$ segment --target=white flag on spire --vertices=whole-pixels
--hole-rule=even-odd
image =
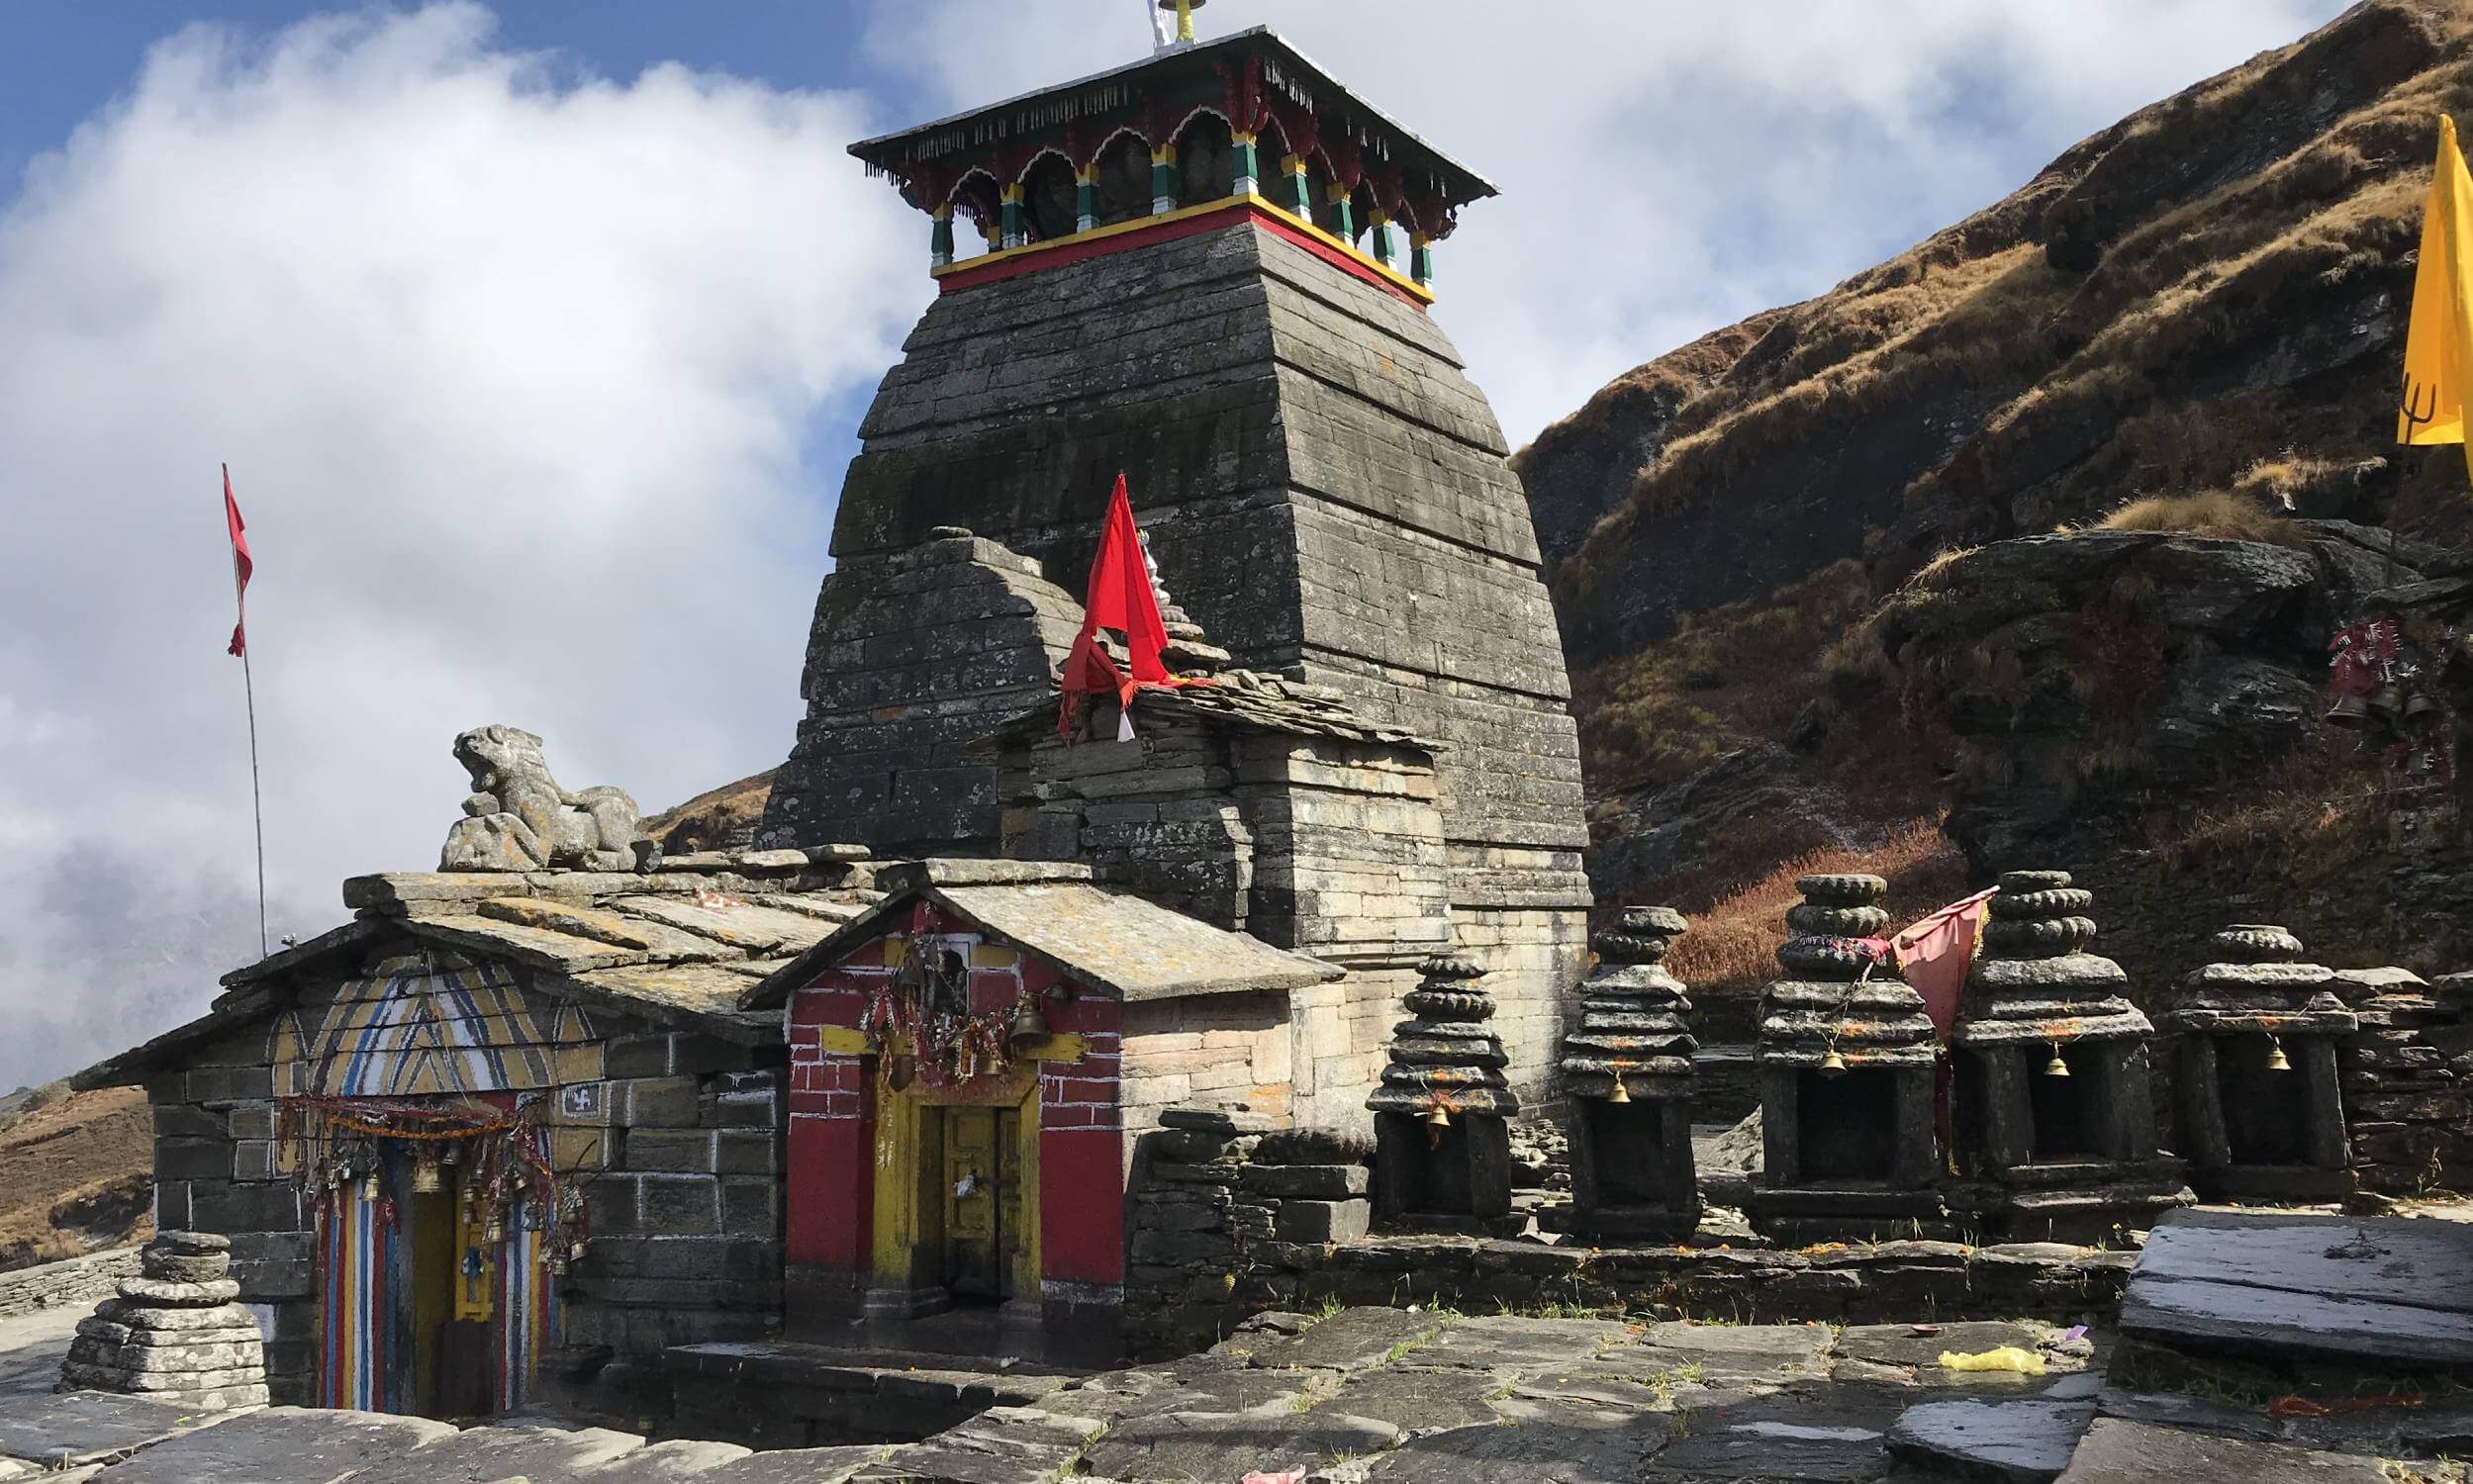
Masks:
[[[1154,0],[1141,0],[1152,23],[1155,35],[1155,48],[1164,48],[1174,44],[1177,39],[1177,15],[1173,9],[1161,9]]]

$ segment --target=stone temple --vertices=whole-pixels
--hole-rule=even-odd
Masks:
[[[1495,191],[1354,94],[1276,35],[1259,28],[852,146],[928,218],[939,293],[873,402],[841,498],[803,681],[808,713],[772,794],[758,844],[775,849],[850,840],[886,856],[999,855],[1002,831],[993,761],[978,744],[1007,713],[1050,702],[1108,491],[1123,472],[1163,586],[1238,666],[1332,692],[1369,723],[1434,741],[1450,928],[1497,997],[1514,1086],[1537,1098],[1585,940],[1580,778],[1566,674],[1526,500],[1494,415],[1430,313],[1436,251],[1462,208]],[[1367,1000],[1332,1071],[1363,1090],[1378,1072],[1387,1014],[1431,939],[1365,951],[1352,963]],[[973,223],[990,250],[956,260],[956,218]]]

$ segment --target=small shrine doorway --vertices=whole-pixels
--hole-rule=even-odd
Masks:
[[[944,1287],[956,1302],[1000,1303],[1015,1296],[1013,1250],[1025,1225],[1018,1156],[1020,1113],[1014,1108],[954,1106],[935,1110],[942,1127],[943,1204],[941,1276]]]

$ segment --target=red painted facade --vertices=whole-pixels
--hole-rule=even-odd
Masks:
[[[886,1085],[873,1041],[864,1052],[824,1049],[828,1039],[848,1047],[874,1001],[893,984],[885,937],[862,944],[792,996],[787,1007],[790,1072],[786,1258],[796,1288],[854,1297],[869,1289],[875,1251],[875,1199],[882,1100],[902,1096]],[[1017,968],[973,968],[968,983],[972,1012],[1010,1012],[1026,989],[1036,996],[1053,1034],[1080,1036],[1086,1053],[1079,1061],[1037,1064],[1039,1294],[1017,1295],[1076,1303],[1111,1301],[1124,1273],[1123,1201],[1124,1145],[1120,1110],[1120,1005],[1067,980],[1034,955],[1021,952]],[[898,931],[908,937],[928,936],[965,955],[982,940],[974,925],[920,899]],[[935,1099],[951,1105],[1019,1096],[1018,1070],[988,1073],[935,1091]]]

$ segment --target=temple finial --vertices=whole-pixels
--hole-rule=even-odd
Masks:
[[[1201,8],[1208,0],[1156,0],[1155,29],[1158,41],[1157,49],[1164,50],[1177,46],[1193,45],[1196,39],[1192,12]],[[1169,30],[1169,18],[1174,15],[1174,33]]]

